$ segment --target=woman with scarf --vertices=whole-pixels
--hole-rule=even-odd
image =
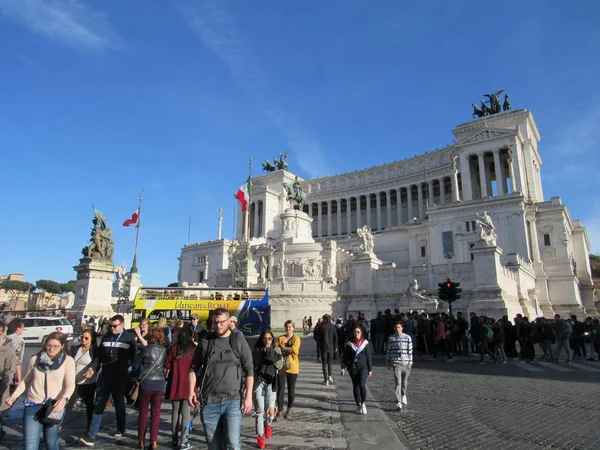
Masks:
[[[26,389],[27,393],[23,417],[24,425],[23,433],[25,450],[39,450],[40,437],[43,431],[46,450],[58,450],[58,434],[65,415],[63,411],[61,422],[54,424],[43,424],[45,399],[52,399],[50,406],[53,413],[60,413],[64,409],[75,389],[75,364],[73,358],[66,353],[66,335],[59,332],[53,332],[46,338],[43,350],[31,357],[28,366],[27,374],[10,397],[5,401],[10,407]]]
[[[363,328],[358,324],[353,327],[352,336],[346,344],[342,357],[341,368],[342,377],[347,368],[352,381],[354,398],[357,405],[356,414],[367,414],[366,401],[366,383],[367,377],[372,377],[372,365],[371,352],[369,342],[363,336]]]
[[[275,417],[276,407],[275,409],[277,386],[277,377],[278,371],[283,367],[283,360],[281,349],[275,346],[274,334],[269,330],[265,330],[261,334],[253,350],[254,376],[254,407],[256,414],[257,448],[261,449],[265,449],[265,438],[270,439],[272,435],[272,431],[271,424]]]
[[[72,346],[70,352],[75,362],[76,380],[76,395],[72,396],[68,409],[72,410],[78,398],[82,398],[86,408],[87,418],[87,431],[91,423],[95,404],[95,393],[97,385],[97,377],[96,373],[98,366],[98,360],[96,356],[96,335],[92,328],[84,328],[81,337],[81,344],[76,346]]]

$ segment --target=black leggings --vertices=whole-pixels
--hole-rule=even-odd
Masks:
[[[366,402],[366,382],[368,374],[368,368],[365,366],[359,366],[348,372],[352,380],[353,388],[353,393],[356,404],[359,405]]]
[[[277,406],[279,411],[283,411],[284,400],[284,396],[287,380],[288,394],[288,401],[287,408],[289,409],[293,407],[295,396],[295,388],[298,374],[293,374],[287,373],[283,370],[278,373],[277,400]]]

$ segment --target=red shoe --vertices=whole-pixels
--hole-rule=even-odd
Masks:
[[[265,449],[265,445],[264,436],[261,435],[257,437],[257,448],[260,449]]]
[[[266,425],[265,428],[265,437],[268,439],[270,439],[272,435],[272,427],[270,425]]]

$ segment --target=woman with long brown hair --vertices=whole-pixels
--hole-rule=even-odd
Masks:
[[[276,417],[276,421],[280,421],[284,419],[292,419],[293,415],[292,410],[295,398],[295,387],[299,372],[299,354],[301,343],[300,337],[294,334],[295,325],[292,320],[287,320],[284,324],[285,334],[279,337],[276,344],[281,350],[284,360],[284,366],[279,372],[277,386],[277,399],[278,411]],[[284,396],[287,382],[288,402],[285,414],[283,412]]]
[[[83,329],[81,336],[81,344],[76,346],[71,347],[71,355],[75,362],[75,370],[76,390],[69,403],[69,411],[73,408],[76,401],[79,397],[82,398],[86,408],[87,418],[87,423],[86,434],[89,429],[93,415],[94,407],[95,393],[97,385],[97,377],[96,373],[98,366],[98,361],[96,353],[96,335],[92,328],[87,327]]]
[[[137,374],[137,378],[140,382],[140,401],[138,425],[138,440],[140,449],[145,449],[145,439],[149,410],[150,412],[150,442],[148,449],[158,449],[157,441],[160,421],[161,404],[165,388],[165,369],[164,364],[167,352],[166,346],[167,340],[162,329],[153,327],[148,329],[145,339],[147,345],[139,352],[133,367],[132,373]]]
[[[352,381],[354,398],[357,405],[356,414],[367,414],[366,401],[366,383],[367,377],[372,377],[372,362],[369,342],[363,337],[363,329],[361,325],[357,324],[352,328],[352,336],[347,342],[342,355],[341,368],[341,374],[343,375],[346,368],[347,368]]]

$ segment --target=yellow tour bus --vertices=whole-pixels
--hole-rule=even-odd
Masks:
[[[238,319],[238,328],[246,335],[258,335],[262,330],[270,328],[270,310],[268,290],[248,288],[209,288],[188,286],[184,287],[144,287],[139,289],[134,300],[132,315],[132,327],[136,327],[142,319],[149,319],[152,324],[164,316],[168,321],[179,319],[190,322],[192,314],[198,314],[203,325],[215,309],[221,307],[228,309],[231,315],[235,315]]]

